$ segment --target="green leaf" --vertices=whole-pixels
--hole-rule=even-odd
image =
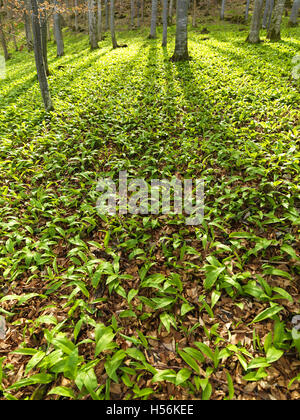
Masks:
[[[251,323],[251,324],[253,323],[260,322],[268,318],[271,318],[285,308],[282,307],[277,305],[275,305],[263,311],[257,315]]]
[[[183,351],[181,351],[179,350],[178,352],[180,356],[197,374],[200,374],[200,370],[199,366],[194,359],[190,355]]]
[[[67,397],[75,400],[76,398],[76,397],[72,389],[66,387],[60,386],[59,386],[52,389],[48,392],[48,395],[58,395],[63,397]]]

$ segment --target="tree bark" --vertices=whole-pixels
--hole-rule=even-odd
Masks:
[[[248,22],[249,15],[250,1],[251,0],[247,0],[246,4],[245,15],[245,22]]]
[[[30,15],[31,13],[30,4],[28,0],[25,1],[24,10],[24,25],[25,29],[26,41],[28,51],[32,51],[33,49],[33,38],[31,24],[31,19]]]
[[[174,0],[170,0],[169,5],[169,11],[168,16],[169,14],[169,24],[172,25],[173,21],[173,10]]]
[[[163,4],[163,14],[162,18],[163,20],[163,34],[162,45],[163,47],[167,46],[167,40],[168,22],[168,0],[162,0]]]
[[[3,28],[2,17],[0,13],[0,39],[2,47],[4,53],[4,57],[6,61],[9,60],[10,56],[8,52],[8,49],[5,34]]]
[[[149,38],[151,39],[155,39],[157,37],[156,32],[157,18],[158,0],[152,0],[151,17],[151,26]]]
[[[95,0],[88,0],[88,18],[89,38],[90,46],[92,50],[97,49],[98,47],[97,26],[96,8],[96,4]]]
[[[102,0],[97,0],[97,30],[98,40],[101,41],[102,39]]]
[[[188,19],[188,12],[189,0],[177,0],[176,15],[176,35],[175,50],[171,60],[175,62],[180,61],[185,61],[189,59],[188,48],[188,35],[187,31]]]
[[[54,30],[57,47],[57,57],[62,57],[64,54],[64,44],[62,30],[61,20],[61,16],[58,10],[57,9],[57,0],[54,0],[54,13],[53,17],[54,21]]]
[[[40,33],[41,35],[42,53],[46,75],[49,76],[50,73],[48,63],[47,42],[47,31],[48,33],[47,26],[47,14],[46,10],[42,7],[40,6],[43,0],[38,0],[39,14]]]
[[[271,22],[270,27],[268,31],[267,38],[271,40],[272,41],[277,41],[281,40],[281,24],[284,11],[285,5],[286,0],[277,0],[274,9]]]
[[[260,41],[260,32],[262,16],[263,8],[264,4],[264,0],[255,0],[253,16],[252,17],[251,26],[249,35],[247,39],[247,42],[254,44],[259,43]]]
[[[196,20],[197,4],[197,0],[193,0],[193,9],[192,24],[193,27],[196,27]]]
[[[224,20],[225,14],[226,0],[222,0],[221,11],[221,12],[220,16],[221,20]]]
[[[263,21],[262,25],[263,29],[265,29],[269,27],[271,20],[274,4],[274,0],[266,0],[266,3],[263,17]]]
[[[38,5],[37,0],[31,0],[32,14],[32,26],[34,46],[35,59],[38,79],[43,100],[46,111],[54,110],[49,89],[48,82],[46,74],[44,61],[42,47],[41,26],[40,28]]]
[[[134,27],[135,11],[135,0],[131,0],[130,3],[130,26],[132,30]]]
[[[74,20],[74,27],[76,32],[78,32],[79,28],[78,19],[78,0],[74,0],[74,15],[75,13]]]
[[[300,5],[300,0],[294,0],[290,16],[289,21],[289,26],[291,26],[293,27],[298,25],[298,22],[297,22]]]
[[[105,32],[107,32],[109,28],[109,7],[108,0],[105,0]]]
[[[119,46],[116,39],[115,28],[115,4],[114,0],[110,0],[110,29],[112,42],[113,48],[114,49],[118,48]]]
[[[141,0],[137,0],[137,27],[139,28],[141,25]]]

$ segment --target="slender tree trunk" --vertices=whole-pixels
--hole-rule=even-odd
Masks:
[[[193,0],[193,9],[192,22],[192,26],[195,27],[196,27],[196,20],[197,4],[197,0]]]
[[[173,21],[173,10],[174,0],[170,0],[169,5],[169,24],[172,25]]]
[[[54,13],[53,17],[54,23],[54,28],[55,36],[57,47],[57,57],[62,57],[64,54],[64,44],[62,31],[61,18],[62,20],[61,15],[58,10],[57,7],[57,0],[54,0]]]
[[[105,32],[107,32],[109,28],[109,5],[108,0],[105,0]]]
[[[33,38],[31,24],[31,9],[30,5],[29,0],[27,0],[25,1],[24,10],[24,23],[26,39],[27,47],[28,51],[32,51],[33,49]]]
[[[41,93],[46,111],[53,110],[53,105],[49,89],[45,68],[43,56],[42,46],[41,31],[39,19],[38,5],[37,0],[31,0],[32,14],[32,25],[34,45],[34,49],[36,66],[37,72]]]
[[[285,5],[286,0],[277,0],[274,9],[271,22],[270,27],[268,31],[267,38],[271,40],[272,41],[277,41],[281,40],[281,24],[284,11]]]
[[[144,0],[141,0],[141,22],[143,25],[144,21]]]
[[[260,42],[260,32],[262,16],[263,8],[264,4],[264,0],[255,0],[253,16],[252,17],[250,32],[248,37],[247,40],[249,43],[255,44]]]
[[[249,15],[250,1],[252,0],[247,0],[246,4],[245,15],[245,22],[248,22]]]
[[[43,0],[38,0],[39,12],[40,31],[41,35],[42,54],[43,56],[44,66],[46,74],[48,77],[50,73],[48,64],[47,43],[47,14],[46,10],[42,7],[40,6]]]
[[[112,42],[113,48],[114,49],[118,48],[119,46],[116,39],[115,28],[115,4],[114,0],[110,0],[110,29]]]
[[[221,11],[221,12],[220,16],[221,20],[224,20],[225,14],[226,0],[222,0]]]
[[[137,27],[139,28],[141,25],[141,0],[137,0]]]
[[[158,0],[152,0],[151,19],[151,26],[149,38],[151,39],[155,39],[157,37],[156,32],[157,18]]]
[[[173,55],[170,61],[185,61],[189,59],[188,48],[188,34],[187,30],[188,20],[188,14],[189,0],[177,0],[176,15],[176,35],[175,50]]]
[[[135,11],[135,0],[131,0],[130,5],[131,5],[130,10],[130,26],[132,30],[134,27]]]
[[[8,49],[5,34],[3,28],[2,17],[0,13],[0,39],[2,47],[4,53],[4,57],[6,61],[9,60],[10,56],[8,52]]]
[[[274,4],[274,0],[266,0],[266,2],[263,17],[262,28],[265,29],[268,27],[268,24],[270,20],[270,17],[272,14]]]
[[[18,51],[18,47],[17,43],[16,34],[14,22],[13,21],[10,25],[10,32],[12,36],[13,41],[15,49],[15,51]]]
[[[97,30],[98,40],[101,41],[102,39],[102,0],[97,0]]]
[[[167,40],[168,22],[168,0],[162,0],[163,4],[163,13],[162,17],[163,21],[163,34],[162,45],[163,47],[167,46]]]
[[[298,24],[298,22],[297,22],[300,5],[300,0],[294,0],[290,16],[289,21],[289,26],[297,26]]]
[[[92,51],[93,50],[98,48],[97,26],[96,3],[95,0],[88,0],[88,20],[89,36],[89,40]]]
[[[74,20],[74,27],[76,32],[78,32],[79,28],[78,19],[78,0],[74,0],[74,15],[75,13]]]

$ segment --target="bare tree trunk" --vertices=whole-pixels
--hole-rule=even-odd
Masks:
[[[169,17],[169,24],[172,25],[173,21],[173,10],[174,0],[170,0],[169,7],[169,11],[168,15]]]
[[[176,37],[175,50],[171,60],[175,62],[180,61],[185,61],[189,59],[188,48],[188,36],[187,32],[188,18],[188,12],[189,0],[177,0],[176,15]]]
[[[263,18],[262,28],[265,29],[268,27],[270,22],[274,5],[274,0],[266,0],[266,3]]]
[[[267,38],[271,40],[272,41],[277,41],[281,40],[281,24],[284,11],[285,5],[286,0],[277,0],[274,9],[271,22],[270,27],[268,31]]]
[[[46,9],[40,6],[43,0],[38,0],[39,12],[40,33],[41,35],[42,54],[43,56],[44,66],[46,74],[48,77],[50,73],[48,64],[47,43],[47,14]]]
[[[130,3],[131,7],[130,5],[130,26],[132,30],[134,27],[135,11],[135,0],[131,0]]]
[[[297,26],[298,24],[297,22],[300,5],[300,0],[294,0],[290,16],[289,21],[289,26]]]
[[[96,7],[96,5],[95,0],[88,0],[88,20],[89,36],[89,40],[92,51],[93,50],[98,48],[97,26]]]
[[[57,47],[57,57],[62,57],[64,54],[64,44],[62,30],[61,20],[61,16],[57,8],[57,0],[54,0],[54,13],[53,17],[54,23],[54,28],[55,36]]]
[[[97,0],[97,30],[98,40],[101,41],[102,39],[102,0]]]
[[[246,4],[245,15],[245,22],[248,22],[249,15],[250,1],[251,0],[247,0]]]
[[[139,28],[141,25],[141,0],[137,0],[137,27]]]
[[[251,26],[249,35],[247,39],[247,42],[254,44],[259,43],[260,41],[260,32],[262,16],[263,8],[264,4],[264,0],[255,0],[253,16],[252,17]]]
[[[108,0],[105,0],[105,31],[108,31],[109,27],[109,7]]]
[[[74,20],[75,18],[74,23],[75,30],[77,33],[79,29],[78,18],[78,0],[74,0],[74,11],[75,15]]]
[[[3,28],[2,17],[0,13],[0,39],[2,47],[4,53],[4,57],[6,61],[9,60],[10,56],[8,52],[7,44],[4,31]]]
[[[197,4],[197,0],[193,0],[193,9],[192,24],[193,27],[196,27],[196,20]]]
[[[39,83],[42,96],[44,104],[46,111],[50,111],[54,109],[49,89],[45,68],[43,56],[42,46],[41,29],[40,27],[38,5],[37,0],[31,0],[32,14],[32,25],[34,45],[34,49],[36,66]]]
[[[143,25],[144,21],[144,0],[141,0],[141,22]]]
[[[119,46],[116,39],[115,28],[115,4],[114,0],[110,0],[110,29],[112,42],[113,48],[114,49],[118,48]]]
[[[31,24],[31,10],[29,0],[26,0],[24,6],[24,23],[26,39],[27,47],[28,51],[32,51],[33,49],[33,38]]]
[[[226,0],[222,0],[221,11],[221,12],[220,16],[221,20],[224,20],[225,14]]]
[[[167,46],[167,40],[168,22],[168,0],[162,0],[163,4],[163,14],[162,18],[163,20],[163,34],[162,45],[163,47]]]
[[[156,32],[157,18],[158,0],[152,0],[151,19],[151,26],[149,38],[151,39],[155,39],[157,37]]]

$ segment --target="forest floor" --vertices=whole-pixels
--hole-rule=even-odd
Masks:
[[[146,30],[119,33],[119,41],[129,46],[112,51],[109,37],[100,43],[100,50],[90,52],[86,35],[65,32],[65,56],[57,60],[53,43],[49,43],[50,85],[56,111],[46,115],[43,111],[35,70],[33,55],[24,50],[14,54],[7,66],[7,78],[0,81],[0,257],[0,399],[245,399],[300,399],[299,382],[300,352],[299,325],[299,256],[297,246],[299,222],[299,82],[292,77],[293,60],[300,48],[300,28],[283,29],[283,41],[276,43],[264,42],[255,46],[245,43],[248,27],[225,24],[208,26],[209,33],[201,34],[203,26],[189,31],[191,61],[177,64],[169,62],[174,46],[174,26],[170,30],[168,48],[161,48],[160,39],[149,41]],[[97,180],[103,177],[117,181],[121,170],[128,172],[129,179],[203,179],[205,187],[205,215],[202,225],[187,227],[184,215],[132,215],[100,216],[97,212]]]

